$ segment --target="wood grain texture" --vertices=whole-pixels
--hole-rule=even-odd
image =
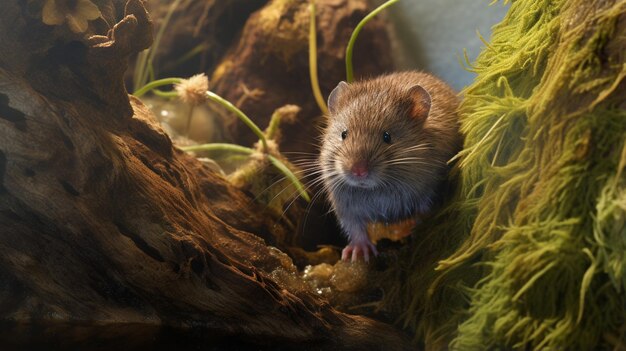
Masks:
[[[282,229],[244,194],[203,165],[175,148],[149,111],[139,100],[128,96],[122,82],[128,57],[151,44],[151,23],[141,1],[129,0],[125,9],[126,16],[106,33],[95,33],[88,37],[72,34],[62,28],[43,25],[22,0],[6,0],[0,18],[0,176],[0,321],[15,323],[74,323],[105,325],[127,323],[200,329],[218,335],[238,336],[257,342],[276,342],[313,348],[339,346],[348,349],[408,349],[406,339],[391,327],[364,317],[342,314],[308,291],[291,293],[266,276],[281,264],[260,237]]]

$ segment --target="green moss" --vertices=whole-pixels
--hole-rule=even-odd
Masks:
[[[506,348],[588,349],[615,345],[626,321],[626,184],[623,173],[626,162],[626,113],[624,106],[626,66],[623,59],[626,51],[624,19],[626,8],[624,1],[552,0],[520,0],[512,3],[508,15],[494,29],[491,41],[471,67],[478,75],[474,83],[465,90],[461,110],[465,147],[459,158],[460,182],[455,201],[426,227],[421,229],[408,255],[412,264],[389,272],[387,307],[406,311],[403,321],[426,346],[437,348],[452,339],[451,348],[460,350]]]

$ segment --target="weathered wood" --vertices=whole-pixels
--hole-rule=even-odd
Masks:
[[[407,349],[407,340],[391,327],[367,318],[342,314],[308,291],[290,292],[267,277],[267,273],[281,266],[281,262],[257,235],[285,228],[267,218],[251,199],[191,157],[174,148],[143,103],[125,93],[123,77],[128,57],[151,44],[150,21],[140,0],[129,0],[125,16],[107,35],[83,36],[40,23],[41,18],[29,11],[24,0],[6,0],[0,18],[0,320],[21,323],[77,323],[105,325],[124,323],[200,328],[215,335],[237,335],[256,342],[278,341],[315,347],[335,345],[350,349]]]

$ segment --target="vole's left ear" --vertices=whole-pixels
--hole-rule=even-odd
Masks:
[[[327,106],[330,113],[336,112],[337,102],[339,96],[342,92],[343,91],[348,88],[348,84],[344,81],[342,81],[333,89],[328,98]]]
[[[411,87],[408,92],[412,102],[411,115],[413,118],[420,119],[425,119],[428,117],[431,107],[431,96],[421,85],[416,85]]]

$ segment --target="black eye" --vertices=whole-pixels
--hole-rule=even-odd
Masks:
[[[347,130],[344,130],[341,134],[342,141],[344,139],[346,139],[347,135]]]
[[[388,132],[384,132],[383,135],[383,141],[388,144],[392,143],[391,142],[391,136]]]

